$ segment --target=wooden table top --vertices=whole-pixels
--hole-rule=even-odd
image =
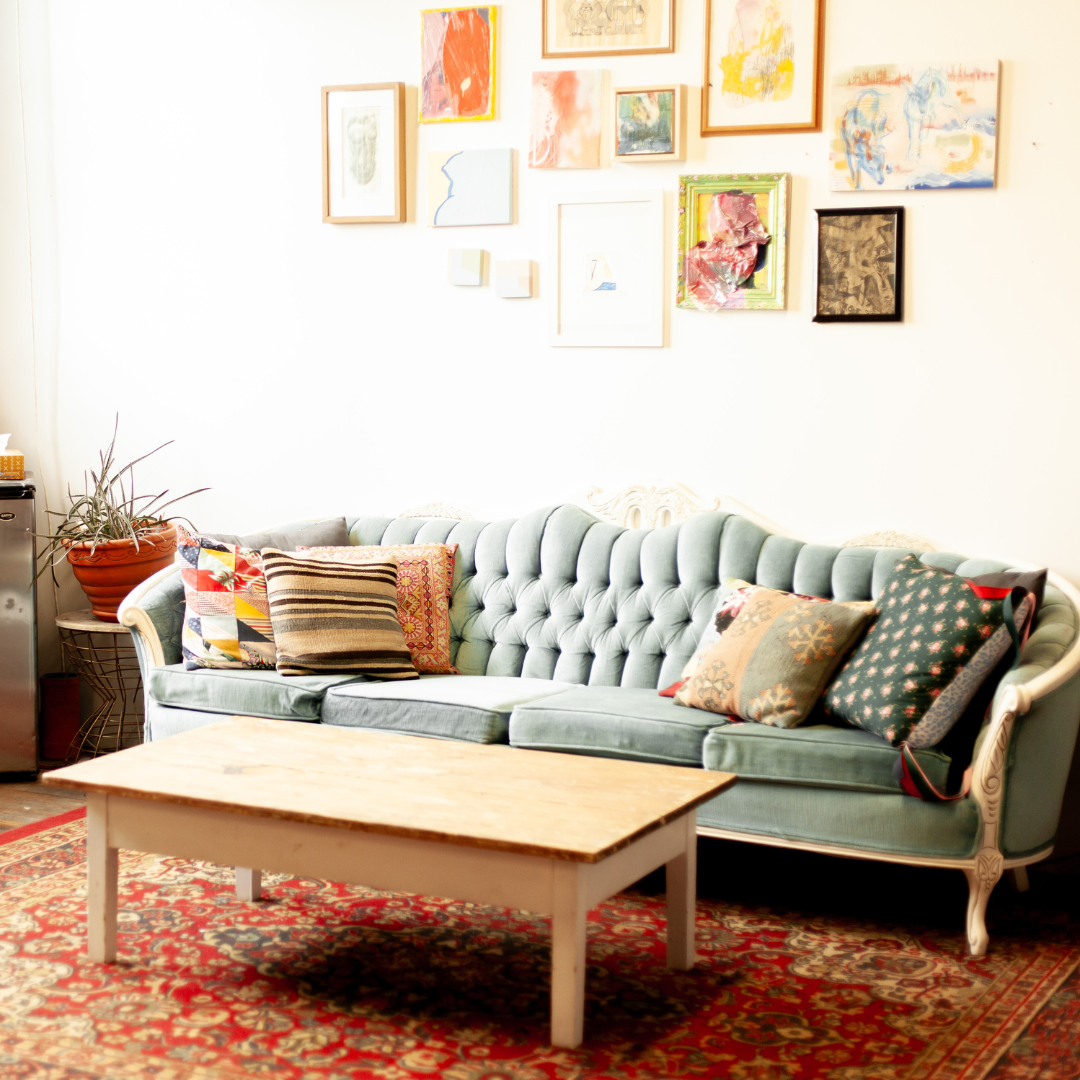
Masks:
[[[733,773],[391,734],[371,730],[233,716],[201,728],[52,771],[41,778],[48,785],[351,829],[589,863],[597,862],[713,797],[736,781]]]

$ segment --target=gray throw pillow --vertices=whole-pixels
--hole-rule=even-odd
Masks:
[[[273,531],[244,535],[227,534],[214,532],[199,532],[198,536],[222,543],[257,550],[268,547],[286,551],[295,551],[298,546],[348,546],[350,541],[345,518],[339,517],[318,522],[298,530],[286,531]]]

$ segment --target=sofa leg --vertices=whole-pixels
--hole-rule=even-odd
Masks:
[[[1029,891],[1030,887],[1029,879],[1026,867],[1022,866],[1017,866],[1007,871],[1008,878],[1011,886],[1016,892],[1021,893]]]
[[[980,853],[973,867],[963,869],[970,889],[967,911],[966,926],[970,954],[975,958],[985,955],[989,939],[985,921],[985,914],[990,895],[1002,875],[1003,869],[1003,859],[999,851],[993,850]]]

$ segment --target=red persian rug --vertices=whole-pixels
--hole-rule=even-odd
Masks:
[[[548,1044],[548,922],[522,913],[271,875],[263,878],[267,901],[249,905],[235,900],[229,868],[137,853],[121,854],[119,964],[97,965],[85,961],[84,821],[78,812],[0,836],[0,1078],[132,1078],[157,1080],[378,1078],[382,1080],[547,1080],[730,1077],[740,1080],[955,1080],[1065,1078],[1065,1051],[1048,1054],[1040,1022],[1074,1040],[1078,1029],[1077,944],[995,937],[988,957],[969,959],[958,931],[924,930],[915,935],[890,924],[792,917],[761,907],[703,901],[698,906],[699,965],[690,973],[671,973],[664,965],[663,899],[640,893],[620,894],[593,914],[589,928],[585,1045],[577,1051],[556,1050]]]

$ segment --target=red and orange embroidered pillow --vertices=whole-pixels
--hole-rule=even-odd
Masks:
[[[426,674],[457,674],[450,661],[450,621],[449,612],[456,544],[419,544],[415,545],[360,545],[345,547],[315,547],[297,549],[316,559],[350,563],[366,562],[382,558],[394,558],[398,566],[398,615],[409,651],[418,672]]]
[[[275,668],[277,656],[270,620],[265,577],[261,554],[257,551],[190,534],[178,525],[178,554],[182,562],[181,575],[185,591],[185,614],[182,632],[182,651],[185,668]]]

